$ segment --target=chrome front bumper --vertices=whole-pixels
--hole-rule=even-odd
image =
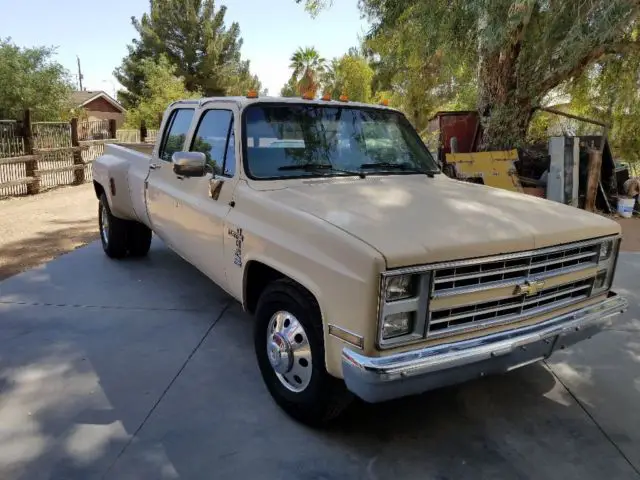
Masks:
[[[427,347],[382,357],[366,357],[346,347],[342,353],[343,376],[348,389],[367,402],[378,402],[419,393],[483,376],[487,374],[505,372],[547,358],[555,351],[590,337],[608,327],[612,318],[626,310],[628,301],[612,292],[605,301],[555,317],[538,324],[466,340]]]

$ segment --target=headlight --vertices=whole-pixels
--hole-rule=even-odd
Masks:
[[[613,246],[614,244],[613,240],[609,240],[604,242],[600,245],[599,258],[600,261],[604,261],[610,258],[612,254],[613,250]]]
[[[419,273],[389,273],[383,276],[380,286],[380,291],[378,319],[378,346],[382,348],[390,348],[419,340],[423,338],[428,309],[429,295],[431,284],[431,272],[421,272]]]
[[[399,275],[395,276],[386,277],[385,294],[385,302],[394,301],[414,297],[416,293],[416,283],[414,275]]]
[[[614,276],[620,240],[605,240],[600,246],[598,263],[599,269],[594,279],[592,291],[592,295],[597,295],[611,288]]]
[[[384,318],[382,328],[382,337],[384,340],[408,334],[412,329],[412,320],[413,312],[404,312],[388,315]]]

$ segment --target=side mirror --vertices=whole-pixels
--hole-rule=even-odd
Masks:
[[[172,155],[173,170],[176,175],[187,177],[201,177],[205,175],[206,157],[204,153],[200,152],[177,152]]]

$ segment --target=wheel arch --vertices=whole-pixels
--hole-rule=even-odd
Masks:
[[[247,262],[244,269],[242,289],[242,300],[243,308],[249,313],[254,314],[260,296],[266,287],[274,281],[281,279],[287,279],[292,281],[299,287],[307,292],[314,298],[322,316],[322,309],[320,300],[318,287],[303,275],[298,274],[280,266],[261,259],[252,259]]]

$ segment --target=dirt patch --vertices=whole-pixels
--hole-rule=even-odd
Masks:
[[[0,280],[16,274],[46,262],[56,257],[98,239],[97,216],[97,203],[92,183],[78,186],[67,187],[32,196],[5,199],[0,201]]]
[[[621,251],[636,252],[640,252],[640,218],[636,217],[630,218],[623,218],[619,217],[613,219],[621,225],[623,238],[621,246]]]

